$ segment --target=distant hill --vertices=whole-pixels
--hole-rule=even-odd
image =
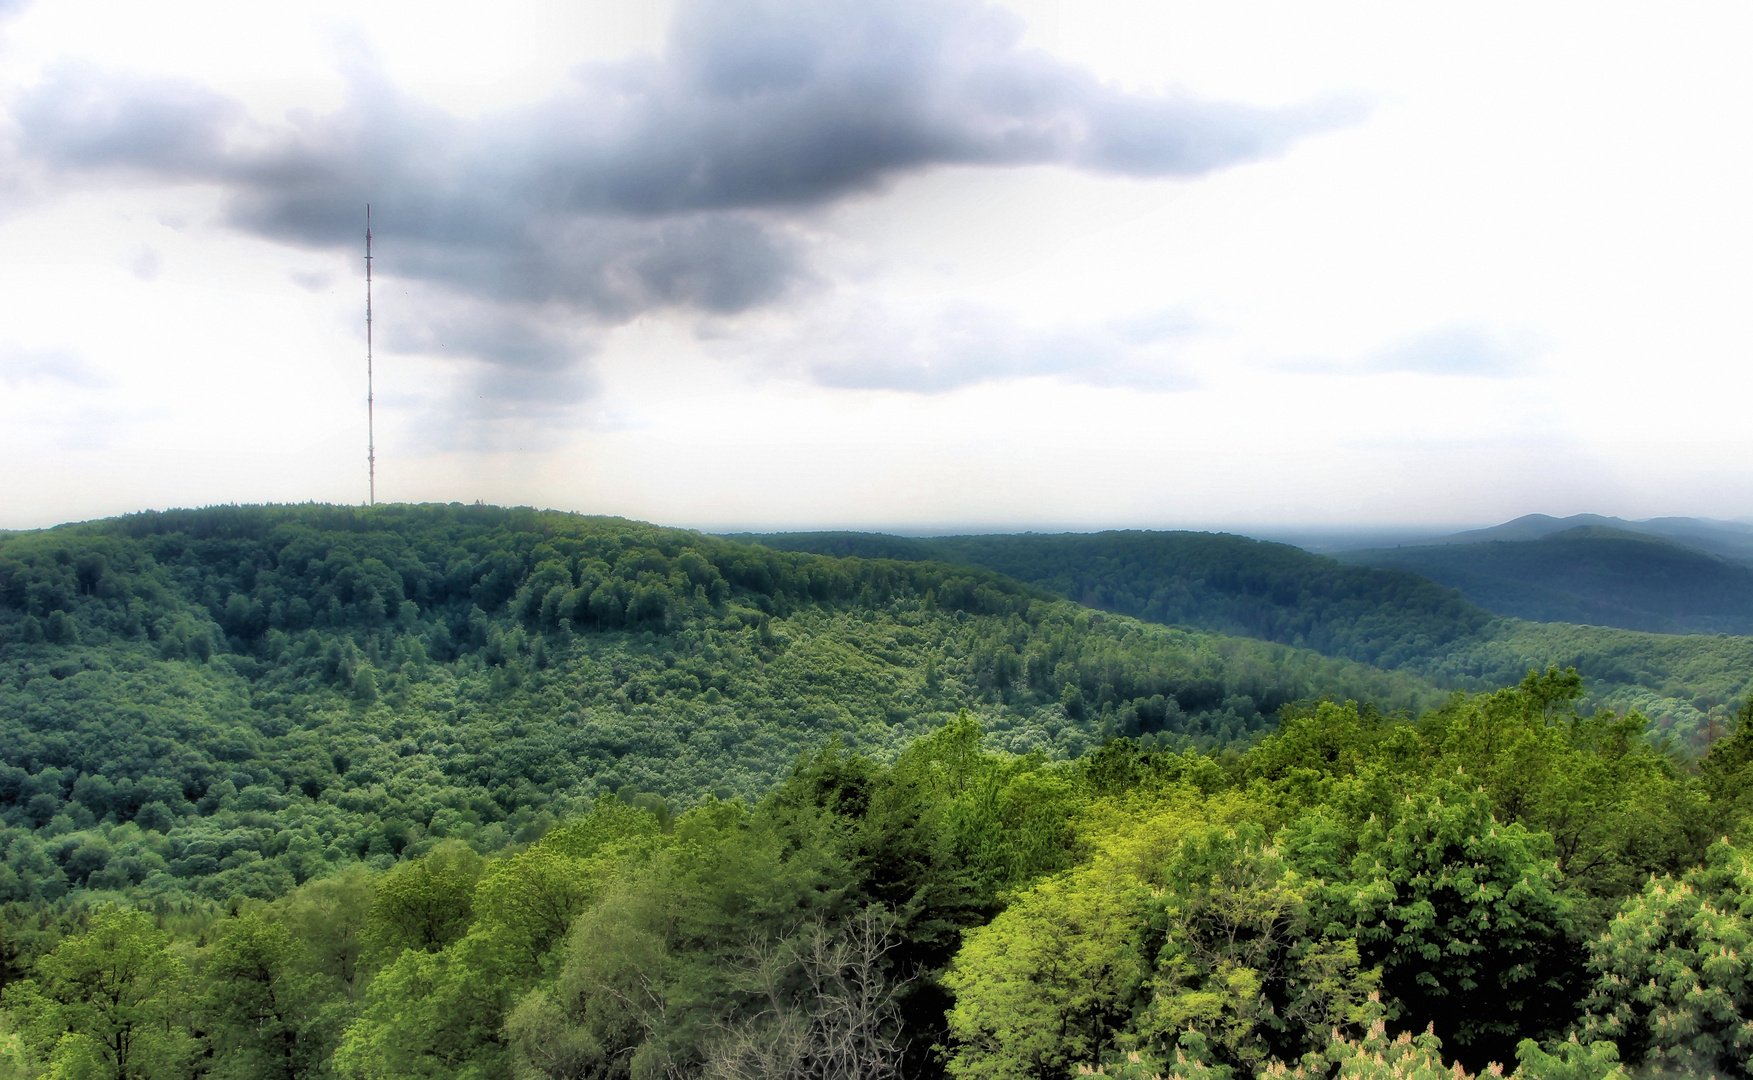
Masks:
[[[1587,678],[1595,705],[1637,710],[1684,740],[1698,741],[1710,715],[1721,715],[1747,696],[1753,671],[1753,637],[1677,636],[1693,630],[1713,634],[1745,625],[1737,607],[1753,569],[1642,533],[1584,528],[1578,537],[1532,541],[1442,545],[1352,553],[1341,560],[1281,544],[1222,534],[1142,531],[912,538],[863,533],[799,533],[738,536],[772,548],[825,554],[961,562],[993,570],[1103,610],[1197,629],[1262,638],[1420,675],[1444,686],[1476,690],[1509,681],[1532,666],[1573,665]],[[1492,551],[1526,548],[1527,565],[1511,574],[1488,565]],[[1611,590],[1616,580],[1633,599],[1618,605],[1590,601],[1586,589]],[[1419,560],[1425,557],[1484,568],[1440,576]]]
[[[1540,514],[1530,514],[1496,526],[1416,541],[1418,546],[1470,544],[1495,541],[1522,541],[1537,540],[1581,528],[1603,528],[1662,538],[1729,558],[1753,561],[1753,525],[1741,522],[1688,517],[1668,517],[1634,521],[1592,514],[1582,514],[1561,518]],[[1362,550],[1366,545],[1357,545],[1354,550]],[[1383,544],[1368,547],[1387,547]]]
[[[1476,635],[1492,617],[1490,612],[1464,600],[1457,592],[1416,574],[1346,564],[1287,545],[1221,533],[1129,531],[1078,534],[975,535],[919,539],[867,533],[829,532],[734,536],[779,549],[845,557],[932,560],[977,566],[1044,588],[1085,605],[1146,620],[1268,640],[1388,668],[1397,667],[1437,647]]]
[[[270,897],[354,860],[383,865],[451,838],[485,851],[528,841],[590,799],[613,793],[638,800],[760,793],[787,774],[802,752],[828,743],[884,757],[970,708],[995,749],[1070,758],[1117,732],[1169,749],[1241,746],[1272,725],[1280,705],[1325,695],[1420,713],[1455,689],[1486,690],[1516,682],[1531,667],[1576,665],[1597,704],[1636,709],[1694,746],[1707,720],[1747,696],[1753,638],[1665,636],[1501,618],[1417,573],[1352,565],[1283,545],[1213,534],[1153,533],[920,539],[834,534],[766,538],[760,546],[617,519],[477,506],[224,507],[149,514],[0,537],[0,903],[137,887],[161,899]]]
[[[1335,557],[1348,563],[1413,572],[1457,589],[1472,602],[1495,612],[1541,622],[1569,622],[1666,633],[1753,633],[1753,566],[1655,535],[1599,525],[1580,525],[1529,539],[1495,539],[1340,553]],[[1543,524],[1521,519],[1500,527],[1503,535],[1520,536]]]

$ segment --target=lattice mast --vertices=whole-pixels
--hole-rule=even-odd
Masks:
[[[370,224],[370,208],[368,203],[366,209],[365,255],[367,351],[368,393],[368,451],[369,505],[375,505],[375,457],[374,414],[372,306],[372,236]]]

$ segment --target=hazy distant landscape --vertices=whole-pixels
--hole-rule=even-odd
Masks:
[[[1753,1080],[1753,319],[1752,7],[1716,0],[1658,7],[999,0],[314,0],[293,4],[0,0],[0,1080]]]

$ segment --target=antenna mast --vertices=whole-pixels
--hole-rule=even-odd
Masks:
[[[375,458],[372,325],[371,271],[372,265],[370,215],[370,206],[366,205],[366,252],[365,256],[366,272],[366,306],[368,393],[368,439],[369,505],[375,505]]]

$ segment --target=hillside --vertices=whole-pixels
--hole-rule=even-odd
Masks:
[[[1170,747],[1238,744],[1269,725],[1280,704],[1327,694],[1413,710],[1442,698],[1428,681],[1278,645],[1176,630],[1092,612],[990,571],[947,565],[787,553],[618,519],[466,506],[307,507],[238,507],[148,515],[0,536],[0,900],[129,887],[155,897],[270,895],[353,859],[384,862],[453,837],[487,850],[533,836],[589,799],[612,791],[652,800],[759,794],[784,775],[799,753],[830,741],[882,757],[967,707],[981,719],[994,749],[1067,758],[1117,731]]]
[[[866,1077],[1284,1076],[1324,1054],[1342,1076],[1507,1074],[1514,1080],[1611,1080],[1613,1059],[1715,1068],[1742,1060],[1711,1042],[1602,1026],[1654,983],[1675,1000],[1742,992],[1739,967],[1674,965],[1675,948],[1717,950],[1716,918],[1748,875],[1753,705],[1696,768],[1642,737],[1643,721],[1584,708],[1578,675],[1546,669],[1479,695],[1448,694],[1406,669],[1421,663],[1455,685],[1558,649],[1651,694],[1718,679],[1732,663],[1689,638],[1492,619],[1432,582],[1228,537],[964,538],[938,543],[847,537],[806,542],[909,559],[790,552],[618,519],[466,506],[301,506],[149,514],[0,537],[0,1059],[9,1075],[298,1080]],[[1392,672],[1285,644],[1185,630],[1100,611],[956,558],[981,557],[1156,617],[1256,618],[1259,629],[1356,649],[1443,638]],[[1653,942],[1646,925],[1673,912],[1675,941]]]
[[[1286,643],[1413,674],[1443,686],[1477,691],[1513,681],[1531,667],[1576,666],[1587,681],[1590,706],[1641,710],[1656,726],[1700,749],[1753,686],[1753,638],[1738,636],[1680,636],[1564,622],[1540,623],[1496,615],[1462,594],[1417,572],[1417,567],[1359,565],[1285,545],[1220,534],[1176,532],[1110,532],[1097,534],[968,536],[921,539],[850,533],[803,533],[745,537],[776,549],[845,553],[881,552],[891,558],[930,558],[990,568],[1098,608],[1159,622]],[[1634,556],[1670,558],[1677,567],[1697,569],[1703,559],[1712,573],[1739,574],[1734,563],[1640,536]],[[1406,551],[1464,554],[1506,545],[1386,550],[1384,558]],[[1532,581],[1529,592],[1548,587]]]
[[[1568,622],[1665,633],[1753,633],[1753,566],[1651,535],[1597,525],[1581,525],[1526,540],[1495,540],[1345,552],[1334,557],[1348,563],[1417,573],[1460,591],[1471,601],[1494,612],[1540,622]]]
[[[1753,559],[1753,523],[1686,517],[1667,517],[1634,521],[1593,514],[1581,514],[1558,518],[1543,514],[1529,514],[1495,526],[1406,542],[1396,542],[1393,546],[1424,546],[1534,540],[1581,528],[1603,528],[1662,538],[1710,553],[1741,560]],[[1349,550],[1391,546],[1356,544]]]
[[[800,533],[745,537],[776,549],[897,559],[932,559],[989,569],[1092,607],[1147,620],[1284,643],[1391,669],[1453,642],[1473,637],[1491,618],[1491,614],[1427,579],[1411,573],[1347,565],[1290,546],[1222,533],[1118,531],[1091,534],[966,536],[919,539],[855,533]]]

